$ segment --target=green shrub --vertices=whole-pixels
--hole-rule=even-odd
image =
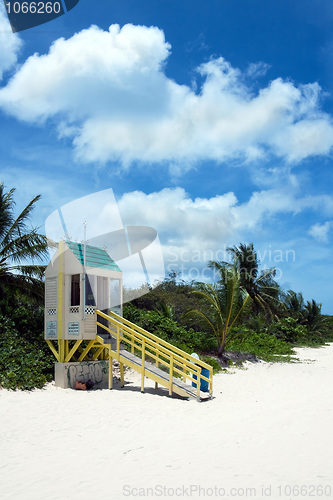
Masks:
[[[307,329],[305,326],[298,324],[297,320],[290,317],[280,319],[278,322],[277,322],[270,325],[268,333],[272,334],[278,339],[282,340],[286,342],[295,344],[298,343],[302,343],[302,341],[305,341],[307,334]]]
[[[260,359],[267,361],[291,361],[291,356],[295,354],[294,350],[290,344],[282,340],[278,339],[274,336],[266,333],[257,333],[246,328],[239,328],[234,329],[227,343],[227,350],[232,351],[253,354]]]
[[[53,356],[49,353],[45,352],[43,348],[46,343],[40,333],[40,341],[35,341],[31,343],[20,335],[15,328],[14,323],[0,316],[0,386],[9,389],[16,389],[16,388],[29,390],[36,387],[40,388],[52,379],[53,365]]]
[[[333,318],[330,316],[321,315],[315,324],[315,325],[306,323],[305,325],[307,332],[306,336],[298,341],[298,345],[305,346],[318,346],[323,345],[328,342],[333,342],[333,324],[332,322]]]
[[[217,373],[222,371],[222,367],[215,357],[213,358],[209,356],[203,356],[202,355],[201,360],[213,367],[213,373]]]
[[[327,323],[327,330],[324,335],[323,338],[324,342],[333,342],[333,316],[325,316]]]
[[[216,350],[216,339],[204,332],[198,332],[180,325],[174,320],[160,314],[159,312],[150,310],[141,310],[129,303],[124,306],[123,314],[125,318],[151,333],[168,342],[185,351],[190,353],[194,351],[204,352],[208,352]]]

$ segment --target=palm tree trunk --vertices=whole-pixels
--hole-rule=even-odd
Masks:
[[[219,342],[217,353],[218,357],[221,357],[223,355],[225,348],[226,340],[226,336],[223,336],[220,343]]]

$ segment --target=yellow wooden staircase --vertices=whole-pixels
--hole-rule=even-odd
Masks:
[[[146,376],[155,382],[155,388],[159,384],[168,389],[170,397],[174,393],[187,398],[195,398],[199,401],[212,398],[213,367],[201,361],[116,314],[112,312],[105,314],[97,309],[97,324],[99,328],[99,333],[96,337],[94,347],[100,346],[100,350],[107,352],[109,361],[109,388],[112,389],[112,360],[117,360],[120,364],[120,371],[121,385],[124,386],[124,365],[133,369],[141,374],[141,391],[144,392],[144,381]],[[201,380],[208,383],[209,392],[200,391]],[[202,373],[203,367],[205,370],[207,377]]]

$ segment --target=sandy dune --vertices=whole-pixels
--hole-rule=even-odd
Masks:
[[[138,377],[134,372],[127,373],[128,384],[122,389],[86,392],[59,389],[50,384],[45,389],[26,392],[0,390],[0,500],[78,499],[169,498],[247,498],[258,499],[333,498],[333,411],[333,343],[326,347],[317,349],[298,349],[298,356],[304,362],[296,364],[246,364],[246,369],[214,377],[214,400],[202,403],[166,397],[163,390],[156,391],[147,379],[147,393],[140,394]]]

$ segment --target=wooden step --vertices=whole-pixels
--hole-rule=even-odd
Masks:
[[[145,376],[154,380],[158,377],[158,383],[167,388],[169,387],[169,373],[147,361],[144,363],[145,369]],[[177,377],[173,377],[173,391],[179,395],[184,397],[197,399],[197,392],[196,388]],[[134,354],[130,353],[129,351],[123,350],[120,355],[120,362],[121,362],[137,371],[141,371],[142,362],[140,358]],[[200,391],[200,399],[205,400],[211,398],[210,394]]]

